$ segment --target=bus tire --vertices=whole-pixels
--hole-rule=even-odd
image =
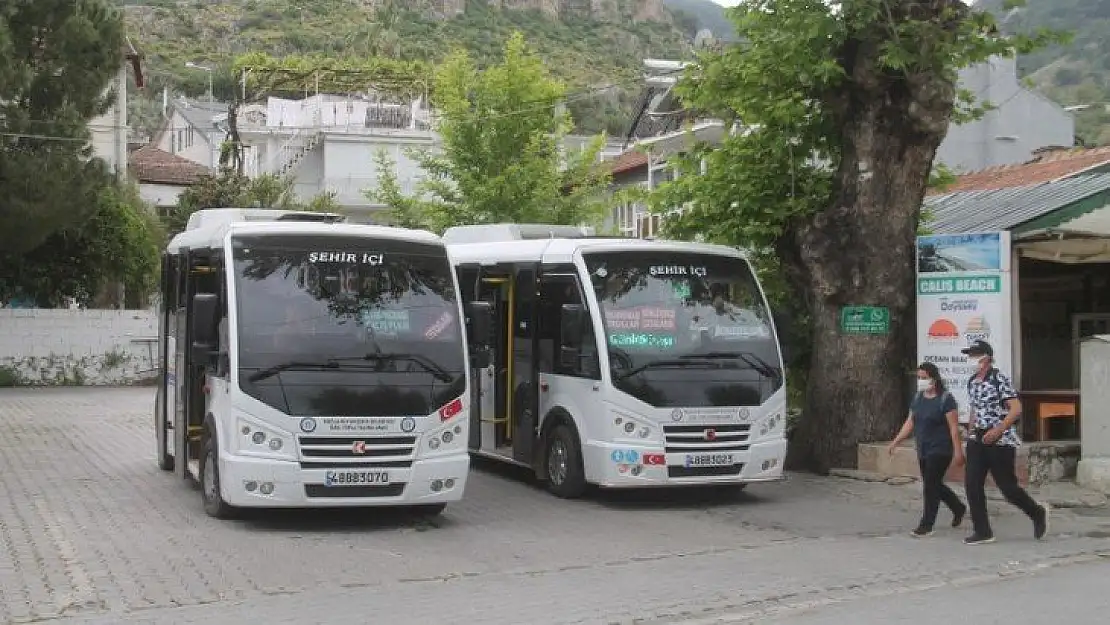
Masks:
[[[160,440],[156,433],[156,445],[157,465],[160,470],[170,472],[174,470],[175,465],[174,458],[168,451],[168,438],[171,434],[160,421],[162,421],[157,415],[155,418],[155,427],[160,428],[163,433]]]
[[[562,423],[555,426],[545,438],[544,467],[544,477],[550,492],[561,498],[572,499],[580,497],[585,491],[586,487],[581,448],[578,438],[571,428]]]
[[[222,499],[218,460],[218,450],[216,438],[210,428],[205,428],[200,469],[200,483],[205,512],[210,516],[219,519],[227,519],[233,517],[234,509]]]

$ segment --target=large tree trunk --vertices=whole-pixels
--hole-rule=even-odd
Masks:
[[[907,411],[907,374],[913,370],[914,342],[906,340],[915,325],[914,298],[916,218],[922,203],[934,154],[947,129],[955,92],[953,83],[941,76],[894,77],[878,69],[878,48],[856,43],[847,47],[843,62],[852,83],[840,104],[842,159],[837,173],[838,185],[833,204],[795,230],[798,252],[796,268],[808,293],[814,342],[805,411],[792,445],[792,462],[823,474],[833,467],[856,467],[859,443],[889,439]],[[842,334],[839,324],[842,306],[882,306],[890,309],[890,334],[873,336]]]

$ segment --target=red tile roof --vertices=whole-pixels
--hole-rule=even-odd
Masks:
[[[635,151],[626,151],[617,158],[610,162],[610,173],[615,175],[631,171],[647,165],[648,161],[647,155],[641,152]]]
[[[1102,165],[1110,165],[1110,146],[1091,149],[1064,149],[1045,152],[1026,163],[993,167],[957,177],[956,182],[943,189],[930,190],[929,195],[936,195],[959,192],[1003,189],[1040,184],[1075,174],[1088,169]]]
[[[139,183],[145,183],[184,186],[188,186],[197,183],[201,176],[215,174],[211,169],[203,165],[164,151],[150,145],[146,145],[131,152],[129,156],[129,166]]]

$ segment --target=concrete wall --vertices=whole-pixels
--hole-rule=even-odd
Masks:
[[[154,377],[158,326],[156,312],[145,310],[0,309],[0,386],[25,385],[101,385],[132,384]]]
[[[176,206],[178,200],[183,191],[187,188],[186,186],[144,183],[140,183],[139,188],[140,197],[145,201],[156,207],[169,207]]]
[[[996,57],[987,62],[961,70],[959,77],[959,87],[974,93],[978,105],[988,103],[997,108],[986,113],[981,119],[964,124],[952,124],[945,139],[938,149],[936,160],[957,171],[969,172],[995,166],[1026,162],[1032,158],[1034,150],[1049,146],[1072,146],[1074,141],[1074,118],[1058,104],[1023,86],[1018,78],[1015,59]]]
[[[1080,406],[1082,458],[1078,468],[1078,481],[1081,485],[1110,494],[1110,397],[1110,387],[1106,384],[1110,376],[1110,336],[1104,335],[1087,339],[1081,343],[1081,392]]]

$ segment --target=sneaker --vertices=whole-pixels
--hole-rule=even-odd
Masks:
[[[995,539],[993,536],[985,536],[977,534],[973,534],[964,539],[964,543],[967,545],[977,545],[993,543]]]
[[[1039,540],[1043,539],[1047,532],[1049,527],[1049,522],[1050,510],[1049,506],[1043,504],[1039,506],[1040,512],[1039,516],[1033,519],[1034,531],[1034,535],[1035,539]]]
[[[920,525],[912,531],[911,535],[915,537],[924,537],[932,535],[934,531],[931,527]]]
[[[968,510],[966,506],[954,513],[953,519],[950,525],[954,528],[957,528],[961,525]]]

